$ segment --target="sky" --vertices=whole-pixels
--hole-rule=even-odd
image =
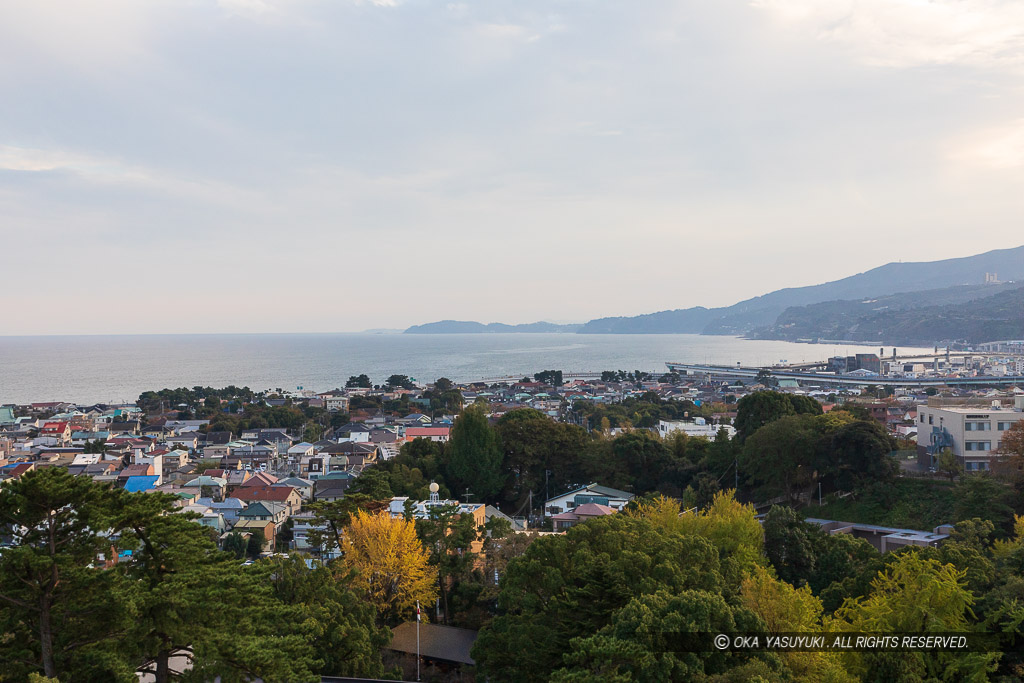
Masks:
[[[725,306],[778,288],[830,281],[893,261],[937,260],[1024,244],[1024,4],[1017,0],[546,0],[273,0],[73,1],[36,0],[0,3],[0,334],[343,332],[455,319],[488,322],[576,321],[693,306]]]

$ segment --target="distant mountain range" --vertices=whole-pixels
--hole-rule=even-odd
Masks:
[[[1024,286],[1024,246],[934,262],[892,263],[836,281],[817,285],[782,289],[726,307],[677,309],[629,317],[598,318],[581,325],[556,325],[549,323],[510,325],[447,321],[411,327],[405,333],[491,332],[573,332],[583,334],[634,334],[687,333],[743,335],[775,339],[860,339],[891,343],[908,343],[904,338],[919,343],[981,335],[1007,339],[1001,331],[1013,330],[1013,320],[1022,317],[1019,310],[998,311],[999,304],[993,301],[980,308],[965,308],[964,303],[990,297],[995,293],[1009,293],[1015,288],[1006,284],[986,284],[986,275],[995,272],[1004,283],[1016,281]],[[944,328],[939,319],[911,324],[913,310],[929,316],[942,315],[951,322],[957,310],[968,316],[954,327]],[[991,316],[1008,315],[1007,325],[996,325],[994,317],[987,323],[965,327],[969,318],[991,309]],[[839,333],[845,329],[853,335]],[[971,334],[954,334],[958,330]]]
[[[750,337],[796,341],[837,340],[882,343],[900,345],[926,345],[948,341],[963,341],[969,343],[1024,338],[1024,282],[993,285],[975,285],[908,293],[863,300],[843,300],[786,309],[773,325],[750,333]]]

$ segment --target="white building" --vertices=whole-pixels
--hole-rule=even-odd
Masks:
[[[325,405],[327,410],[331,412],[348,412],[350,400],[345,396],[332,396],[325,399]]]
[[[1024,419],[1024,397],[1017,396],[1014,408],[1002,407],[997,400],[990,407],[958,406],[933,407],[926,405],[918,405],[918,447],[919,463],[924,466],[934,466],[939,453],[945,448],[951,449],[963,466],[965,471],[987,470],[991,460],[999,449],[1002,435],[1015,423]]]
[[[659,435],[663,438],[677,432],[682,432],[691,437],[703,437],[713,440],[721,429],[725,429],[729,437],[733,438],[737,431],[730,425],[724,425],[709,423],[702,417],[698,417],[691,421],[659,421]]]
[[[634,494],[593,483],[552,498],[545,501],[544,512],[545,516],[555,515],[570,511],[583,504],[594,503],[620,511],[634,498]]]

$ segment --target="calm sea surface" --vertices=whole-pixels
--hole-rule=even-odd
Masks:
[[[819,345],[747,340],[730,337],[691,335],[468,334],[460,335],[339,334],[252,335],[59,336],[55,337],[0,337],[0,404],[58,400],[89,402],[134,400],[142,391],[181,386],[249,386],[255,390],[302,387],[320,391],[342,386],[349,375],[367,373],[376,384],[391,374],[406,374],[422,382],[445,376],[456,381],[529,374],[546,369],[569,371],[636,370],[664,372],[666,361],[753,365],[820,360],[833,355],[865,350],[877,352],[879,347]]]

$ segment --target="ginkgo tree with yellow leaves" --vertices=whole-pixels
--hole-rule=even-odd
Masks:
[[[766,624],[769,633],[811,633],[822,632],[823,608],[821,600],[814,595],[808,585],[798,589],[774,576],[771,569],[757,565],[741,582],[740,603],[759,617]],[[830,683],[846,683],[858,680],[846,671],[838,653],[821,651],[785,651],[780,653],[796,681],[820,681]]]
[[[343,565],[355,572],[353,586],[360,589],[375,606],[385,622],[396,623],[411,613],[417,602],[430,604],[437,596],[437,570],[429,563],[429,554],[417,536],[414,522],[400,517],[393,517],[386,511],[374,513],[357,510],[344,534],[345,551]]]
[[[972,606],[976,601],[965,581],[966,571],[911,550],[900,553],[874,579],[867,595],[849,598],[825,624],[826,630],[868,633],[958,633],[979,630]],[[877,680],[884,676],[891,680],[987,680],[987,674],[995,670],[1000,656],[998,652],[902,652],[851,652],[844,655],[847,670],[864,679]]]

